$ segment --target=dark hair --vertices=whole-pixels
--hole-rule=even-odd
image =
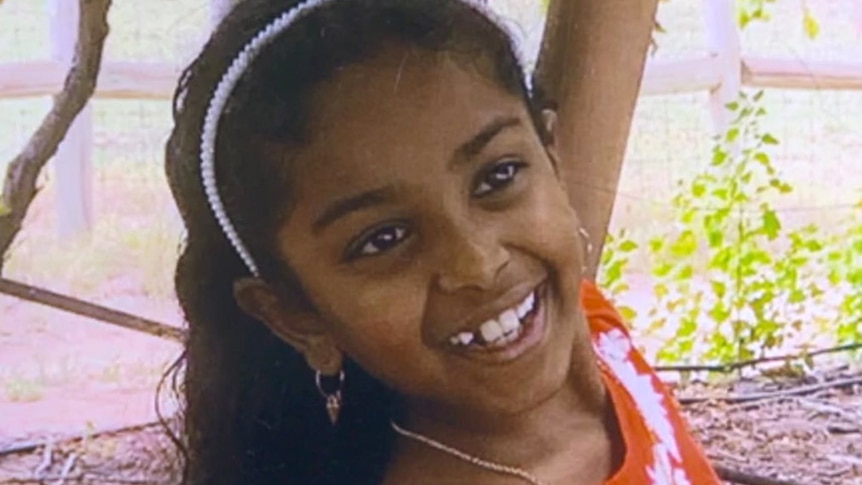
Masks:
[[[346,364],[345,402],[338,427],[331,427],[311,372],[302,356],[238,308],[233,296],[233,282],[249,274],[217,225],[203,193],[199,165],[201,127],[212,93],[236,53],[273,19],[298,3],[294,0],[245,0],[224,19],[193,63],[183,73],[174,100],[174,128],[166,147],[166,168],[170,185],[187,229],[186,242],[176,268],[174,285],[190,329],[185,350],[174,372],[181,376],[181,393],[184,398],[183,423],[178,444],[184,456],[183,482],[187,484],[376,484],[382,479],[393,439],[388,423],[395,397],[385,387],[349,360]],[[317,85],[342,67],[370,57],[386,43],[406,44],[430,51],[450,51],[528,105],[539,134],[546,140],[537,107],[531,102],[522,70],[507,32],[462,0],[339,0],[310,12],[267,47],[246,71],[223,111],[218,131],[215,160],[221,196],[233,222],[267,280],[301,296],[303,288],[274,251],[274,234],[290,207],[289,157],[273,156],[269,146],[284,152],[301,147],[307,134],[311,95]]]

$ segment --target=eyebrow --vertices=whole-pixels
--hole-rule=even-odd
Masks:
[[[316,219],[312,225],[312,229],[314,233],[318,233],[337,220],[349,214],[372,206],[381,204],[391,200],[394,196],[394,187],[390,186],[384,187],[363,192],[357,195],[338,200],[327,207],[325,211]]]
[[[460,146],[455,152],[452,160],[449,165],[451,169],[465,161],[469,161],[477,155],[498,135],[507,128],[515,127],[521,125],[521,119],[513,116],[511,117],[498,117],[493,120],[469,140]]]
[[[341,199],[329,205],[319,217],[312,223],[312,231],[317,234],[337,220],[351,213],[388,202],[394,198],[395,188],[390,186],[369,190],[356,195]],[[457,148],[449,165],[451,168],[475,157],[498,135],[505,129],[521,125],[520,117],[499,117],[494,119],[469,140]]]

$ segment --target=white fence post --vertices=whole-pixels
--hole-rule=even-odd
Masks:
[[[707,45],[710,55],[714,56],[718,64],[721,81],[717,88],[712,90],[710,96],[710,106],[714,127],[717,133],[724,133],[729,128],[733,114],[726,108],[727,104],[737,99],[742,86],[742,61],[741,44],[736,17],[735,0],[703,0]]]
[[[92,226],[92,196],[93,174],[92,160],[93,118],[90,103],[78,115],[58,149],[53,161],[56,175],[57,195],[58,232],[62,236],[69,236],[89,230]],[[49,0],[51,16],[51,42],[53,59],[67,69],[71,66],[77,37],[78,21],[78,2],[67,0]]]

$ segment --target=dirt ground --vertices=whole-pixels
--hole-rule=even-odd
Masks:
[[[698,435],[714,463],[731,469],[801,485],[862,485],[862,385],[856,384],[840,388],[827,387],[798,396],[776,397],[749,402],[727,403],[717,400],[684,406],[694,432]],[[749,395],[762,392],[768,393],[837,381],[860,380],[862,369],[857,366],[840,368],[803,377],[744,380],[725,387],[707,389],[702,386],[695,386],[679,391],[678,396],[705,395]]]

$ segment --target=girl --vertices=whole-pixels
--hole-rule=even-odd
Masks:
[[[697,484],[719,483],[668,395],[632,346],[616,312],[582,276],[585,249],[578,220],[557,174],[554,114],[530,85],[508,34],[485,9],[466,0],[246,0],[225,19],[182,78],[175,99],[175,127],[167,146],[167,172],[187,229],[187,240],[176,270],[177,292],[190,327],[185,360],[184,483],[193,484]]]

